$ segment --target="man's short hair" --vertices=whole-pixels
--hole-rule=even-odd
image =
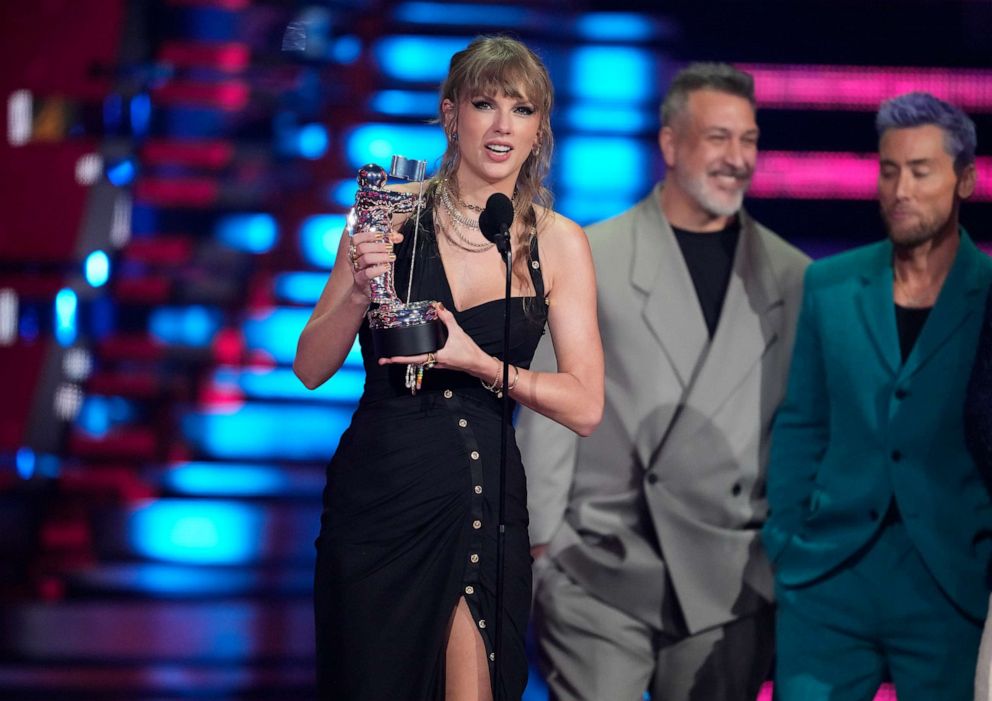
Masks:
[[[899,96],[883,102],[876,117],[876,128],[879,138],[889,129],[909,128],[928,125],[935,125],[944,131],[944,144],[946,152],[953,158],[956,172],[960,173],[962,169],[975,162],[977,140],[975,124],[963,110],[928,93],[922,92],[914,92]]]
[[[689,94],[698,90],[709,89],[745,98],[754,109],[756,105],[754,93],[754,80],[751,75],[725,63],[707,62],[698,62],[691,64],[677,73],[674,77],[660,108],[661,120],[662,125],[671,125],[676,117],[685,111]]]

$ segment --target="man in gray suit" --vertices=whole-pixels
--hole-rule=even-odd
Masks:
[[[554,700],[634,701],[650,690],[653,699],[753,700],[769,671],[773,650],[773,579],[758,536],[767,515],[764,481],[770,424],[784,392],[807,257],[748,216],[740,207],[754,169],[758,138],[752,77],[725,64],[694,64],[677,75],[663,103],[659,140],[668,175],[647,198],[623,214],[587,228],[596,266],[600,325],[606,354],[606,406],[602,424],[590,438],[579,440],[567,430],[527,410],[519,418],[518,437],[527,471],[536,574],[535,615],[542,665]],[[552,347],[545,337],[533,368],[554,368]]]

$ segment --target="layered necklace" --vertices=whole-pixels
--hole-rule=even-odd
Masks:
[[[447,185],[446,181],[442,180],[438,186],[438,192],[441,203],[448,215],[452,224],[451,228],[440,226],[440,222],[435,221],[436,226],[441,232],[449,243],[463,250],[474,253],[483,252],[493,248],[495,244],[491,242],[479,243],[470,239],[462,233],[462,229],[481,232],[477,216],[482,212],[483,208],[457,199],[457,206]],[[478,213],[474,217],[467,216],[460,211],[459,207]]]

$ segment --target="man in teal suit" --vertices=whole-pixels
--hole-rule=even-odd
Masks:
[[[981,326],[983,304],[992,279],[992,261],[979,250],[958,223],[960,203],[974,192],[975,182],[975,125],[962,111],[925,93],[912,93],[883,103],[877,117],[880,163],[878,193],[889,239],[814,263],[807,273],[786,398],[777,415],[772,436],[768,483],[770,514],[762,536],[774,567],[778,600],[776,696],[780,700],[824,701],[871,700],[884,677],[893,679],[900,701],[970,701],[977,648],[988,603],[986,568],[992,554],[992,502],[964,442],[963,400]]]

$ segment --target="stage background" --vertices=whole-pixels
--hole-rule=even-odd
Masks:
[[[671,75],[689,60],[728,60],[756,74],[762,154],[747,207],[756,217],[816,257],[883,237],[874,196],[876,170],[873,116],[880,100],[915,89],[928,90],[969,110],[979,131],[979,189],[962,213],[965,225],[987,249],[992,237],[992,3],[943,0],[758,2],[326,2],[222,0],[6,0],[0,7],[0,438],[0,696],[6,699],[304,699],[312,697],[311,571],[324,467],[363,387],[357,349],[332,381],[310,393],[290,370],[296,340],[330,268],[353,192],[356,167],[399,153],[435,164],[444,140],[435,123],[436,89],[450,56],[480,32],[509,32],[531,45],[549,65],[557,92],[552,184],[560,211],[584,224],[618,213],[648,192],[663,170],[656,145],[658,102]],[[547,698],[535,671],[526,699]]]

